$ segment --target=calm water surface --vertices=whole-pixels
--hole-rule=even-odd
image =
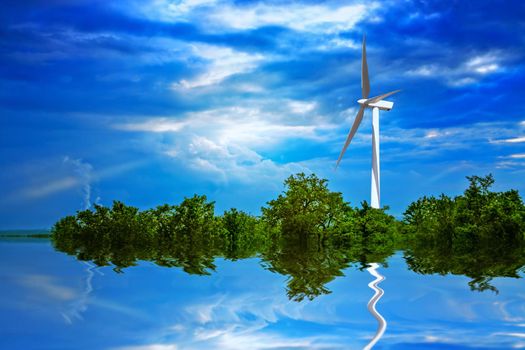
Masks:
[[[264,269],[257,258],[234,261],[216,259],[217,270],[208,276],[190,275],[177,268],[164,268],[147,261],[116,274],[111,267],[99,267],[55,251],[47,240],[0,240],[0,349],[131,349],[135,350],[202,349],[364,349],[378,331],[378,321],[366,306],[376,293],[369,285],[379,275],[387,278],[378,285],[385,292],[376,304],[377,313],[386,321],[386,330],[372,349],[502,349],[525,348],[525,285],[522,279],[496,278],[491,282],[499,291],[472,292],[468,285],[469,278],[462,276],[419,275],[407,269],[402,253],[397,253],[388,260],[388,267],[380,265],[377,269],[360,269],[356,266],[344,269],[344,275],[327,284],[330,294],[299,302],[289,300],[286,294],[287,277]]]

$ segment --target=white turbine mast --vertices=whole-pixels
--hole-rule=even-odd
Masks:
[[[345,152],[353,138],[363,118],[364,112],[366,108],[372,108],[372,163],[371,186],[371,207],[376,208],[380,208],[380,168],[379,145],[379,110],[390,111],[393,107],[393,102],[382,100],[388,97],[400,91],[400,90],[391,91],[385,94],[369,98],[370,88],[366,55],[366,39],[363,35],[362,54],[361,87],[362,87],[362,98],[357,101],[360,107],[342,150],[337,161],[336,168],[339,164]]]

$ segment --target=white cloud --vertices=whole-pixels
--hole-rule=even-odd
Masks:
[[[500,59],[496,53],[488,53],[486,54],[480,55],[473,57],[466,62],[465,66],[469,68],[473,72],[484,74],[490,73],[495,71],[499,69],[499,65],[498,63]]]
[[[188,113],[177,119],[157,118],[115,124],[114,128],[125,131],[162,132],[168,134],[153,148],[188,168],[210,176],[213,180],[221,182],[234,178],[246,181],[256,181],[262,178],[278,178],[280,182],[283,177],[298,171],[308,171],[304,166],[297,163],[279,164],[262,156],[259,152],[272,149],[286,140],[303,139],[319,142],[328,140],[328,135],[338,128],[335,125],[317,116],[304,116],[308,111],[312,112],[316,105],[310,102],[285,100],[274,104],[280,105],[282,111],[268,112],[262,109],[253,107],[228,107]],[[295,111],[292,116],[289,111]]]
[[[50,195],[59,192],[73,188],[79,184],[79,181],[76,177],[68,176],[63,178],[59,179],[46,183],[24,189],[18,195],[26,199],[36,199]]]
[[[317,106],[315,102],[312,102],[300,101],[293,100],[288,102],[288,105],[292,113],[296,113],[301,114],[307,113],[313,111],[316,107]]]
[[[523,137],[517,137],[505,139],[497,140],[491,140],[491,143],[520,143],[525,142],[525,136]]]
[[[138,1],[123,9],[134,15],[139,13],[146,18],[168,22],[191,21],[199,20],[199,24],[208,30],[222,31],[231,29],[240,30],[254,29],[266,26],[281,26],[301,31],[324,33],[333,33],[352,29],[356,23],[380,6],[375,2],[361,3],[345,5],[325,3],[321,4],[303,4],[299,3],[283,4],[268,4],[261,2],[250,4],[235,5],[231,3],[219,3],[214,0],[204,0],[180,1],[174,2],[166,0],[158,0],[148,4]]]
[[[510,169],[525,168],[525,162],[513,161],[501,161],[496,164],[496,168],[501,169]]]
[[[184,89],[190,89],[214,85],[219,83],[231,76],[249,72],[256,68],[259,62],[266,58],[260,54],[253,54],[234,50],[230,48],[203,44],[196,44],[191,46],[193,57],[196,57],[204,61],[204,71],[191,79],[185,79],[175,82],[172,86],[173,90]]]
[[[474,144],[479,145],[480,142],[496,143],[506,141],[493,141],[496,139],[507,137],[513,134],[515,129],[512,124],[500,122],[492,123],[477,123],[458,127],[436,128],[429,129],[421,128],[404,129],[392,127],[384,130],[381,136],[381,141],[386,143],[391,142],[415,144],[421,146],[425,146],[444,150],[456,148],[464,148],[469,147]]]
[[[244,182],[254,182],[271,179],[280,181],[291,173],[302,171],[309,171],[303,165],[291,163],[278,165],[270,159],[265,159],[256,152],[247,147],[242,146],[235,144],[225,144],[217,143],[207,138],[200,136],[194,136],[188,140],[189,144],[186,150],[183,145],[178,144],[179,150],[176,159],[183,162],[185,166],[198,172],[210,175],[213,180],[219,182],[226,182],[230,179],[234,178]]]
[[[323,51],[328,51],[341,49],[343,50],[354,49],[360,49],[361,44],[349,39],[343,39],[339,37],[334,37],[336,38],[329,39],[324,36],[322,38],[322,44],[318,45],[317,49]]]
[[[448,85],[452,87],[462,87],[462,86],[474,84],[478,82],[478,80],[474,78],[470,77],[466,77],[462,78],[453,78],[448,81]]]
[[[197,8],[209,6],[217,3],[217,0],[184,0],[173,2],[175,1],[163,0],[156,0],[156,4],[163,4],[167,10],[165,13],[173,19],[176,19],[181,16],[192,11]]]
[[[361,47],[361,45],[352,40],[346,39],[336,38],[331,40],[331,43],[336,47],[348,48],[357,49]]]
[[[250,93],[261,93],[267,90],[262,86],[256,83],[250,82],[237,82],[239,83],[235,83],[235,85],[228,87],[235,89],[235,91]]]
[[[494,333],[491,335],[498,336],[506,336],[510,337],[525,338],[525,333],[521,333],[515,332],[514,333],[510,332],[506,333],[505,332],[502,332],[498,333]]]
[[[424,137],[427,138],[435,138],[441,136],[440,132],[436,130],[431,130],[427,132]]]
[[[135,123],[131,122],[131,123],[116,124],[114,127],[117,129],[128,131],[144,131],[160,133],[167,132],[173,132],[180,131],[185,125],[185,123],[180,121],[175,120],[162,117],[151,117],[150,119]]]
[[[425,64],[409,71],[405,74],[413,76],[429,78],[444,79],[448,86],[459,87],[476,83],[485,76],[494,73],[498,72],[504,69],[503,64],[508,58],[508,54],[497,50],[493,50],[486,53],[474,55],[468,58],[462,63],[454,67],[451,67],[440,63]]]
[[[408,19],[412,21],[413,20],[422,20],[420,19],[427,21],[437,19],[441,17],[441,14],[437,12],[432,13],[428,14],[424,14],[420,12],[416,12],[409,14]]]
[[[437,65],[424,65],[412,70],[409,70],[407,73],[408,75],[426,77],[430,77],[435,76],[438,70],[439,69]]]
[[[316,117],[296,120],[285,114],[287,110],[297,114],[303,114],[312,111],[316,106],[314,102],[292,101],[284,101],[287,108],[282,112],[269,112],[253,107],[228,107],[187,113],[182,117],[176,118],[151,118],[136,122],[118,123],[113,125],[114,128],[125,131],[160,132],[171,132],[180,134],[201,136],[209,140],[208,147],[212,147],[212,142],[216,150],[224,145],[243,146],[253,148],[266,148],[287,139],[308,139],[320,141],[325,140],[324,131],[336,129],[336,125]],[[198,138],[193,138],[197,143],[208,142]]]
[[[211,15],[212,23],[216,23],[222,26],[238,29],[252,29],[264,26],[275,25],[287,27],[295,30],[304,31],[326,33],[334,33],[351,29],[354,27],[357,22],[364,18],[366,14],[379,6],[376,3],[356,4],[337,7],[333,7],[325,5],[301,4],[283,5],[267,5],[263,3],[259,3],[254,6],[232,7],[234,6],[222,6],[215,9]]]
[[[501,122],[492,122],[488,123],[478,123],[455,127],[426,129],[422,128],[405,129],[394,127],[387,127],[382,130],[381,142],[386,145],[382,150],[382,158],[387,161],[403,162],[415,159],[434,159],[438,156],[448,157],[451,151],[470,150],[476,152],[484,145],[489,147],[488,153],[497,153],[490,157],[488,155],[483,162],[499,167],[522,166],[516,163],[517,158],[503,160],[498,158],[498,148],[490,148],[490,144],[497,144],[515,135],[515,123]],[[361,144],[371,142],[367,139],[358,139],[356,143]],[[472,167],[476,164],[469,161],[461,166]],[[412,145],[408,149],[405,145]]]
[[[45,296],[59,301],[69,301],[75,299],[77,296],[77,292],[73,289],[63,286],[59,285],[52,276],[44,275],[27,274],[20,278],[19,282],[23,285],[30,288],[38,288],[40,292],[45,294]]]
[[[140,14],[142,16],[152,20],[158,20],[166,22],[182,21],[187,20],[191,13],[200,9],[212,6],[217,3],[217,0],[179,0],[175,1],[171,0],[156,0],[149,2],[139,0],[127,2],[125,5],[117,3],[112,5],[118,7],[120,11],[125,11],[132,15]]]

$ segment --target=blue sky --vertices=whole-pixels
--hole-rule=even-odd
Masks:
[[[166,202],[175,203],[198,192],[216,201],[217,213],[232,206],[257,214],[261,206],[281,192],[283,179],[295,172],[313,172],[330,180],[330,188],[341,192],[354,205],[370,197],[371,117],[369,112],[336,173],[333,167],[355,115],[360,91],[360,41],[366,32],[372,96],[399,88],[402,92],[392,97],[395,109],[381,115],[382,204],[391,206],[391,214],[400,215],[408,204],[424,194],[458,194],[466,187],[466,175],[494,173],[498,190],[513,188],[525,191],[525,71],[525,5],[520,1],[506,1],[505,5],[492,1],[423,1],[267,2],[199,0],[185,1],[3,1],[0,7],[0,200],[0,229],[49,227],[59,218],[95,203],[108,204],[115,198],[144,209]]]

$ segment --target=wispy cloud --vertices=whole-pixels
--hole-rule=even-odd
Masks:
[[[54,169],[54,171],[57,175],[53,178],[42,179],[38,178],[30,185],[9,194],[0,201],[1,203],[17,202],[29,200],[37,200],[43,198],[62,192],[78,188],[82,191],[82,196],[81,209],[86,209],[90,207],[92,202],[92,187],[94,182],[120,175],[144,165],[147,161],[141,160],[133,161],[115,165],[101,169],[95,169],[91,164],[80,159],[76,159],[66,156],[59,165],[54,161],[45,167],[49,173],[54,173],[50,169]]]
[[[506,143],[510,144],[517,143],[521,143],[525,142],[525,136],[521,137],[517,137],[505,139],[495,140],[491,140],[491,143]]]
[[[76,186],[81,182],[75,177],[70,176],[59,179],[37,186],[27,188],[21,191],[19,195],[25,199],[35,199],[48,196],[52,194],[70,189]]]
[[[458,65],[455,66],[443,63],[435,63],[425,64],[407,71],[406,75],[425,78],[432,78],[441,80],[445,80],[446,84],[452,87],[459,87],[477,83],[485,76],[491,74],[504,70],[504,65],[505,61],[509,60],[509,54],[496,50],[486,53],[474,54]]]
[[[139,122],[131,122],[119,124],[115,124],[114,127],[117,129],[126,131],[153,132],[159,133],[170,132],[176,132],[182,129],[187,125],[186,122],[176,120],[163,117],[151,117],[146,120]]]
[[[37,288],[48,297],[54,299],[61,301],[69,301],[75,299],[77,296],[77,291],[71,288],[58,284],[55,278],[51,276],[47,275],[26,274],[20,278],[19,282],[23,285],[29,288]]]
[[[513,154],[508,156],[509,158],[518,159],[525,159],[525,153],[521,153],[523,154]]]
[[[299,31],[303,31],[327,33],[345,31],[353,28],[359,20],[379,6],[377,2],[359,3],[344,5],[335,2],[329,2],[321,4],[305,3],[286,4],[282,3],[269,4],[259,2],[236,5],[231,2],[208,0],[182,1],[174,4],[170,1],[162,0],[146,4],[137,2],[133,9],[134,14],[138,11],[147,18],[166,22],[181,21],[191,21],[200,16],[200,25],[208,30],[221,31],[234,30],[245,30],[254,29],[266,26],[280,26]]]
[[[454,127],[434,128],[418,128],[404,129],[393,127],[383,130],[382,142],[405,143],[434,148],[437,150],[441,149],[445,151],[447,150],[461,148],[479,147],[480,143],[486,144],[508,142],[516,139],[503,139],[516,133],[514,123],[496,122],[478,123]]]
[[[256,68],[258,63],[264,59],[264,56],[260,54],[254,54],[237,51],[231,48],[200,44],[191,45],[193,56],[202,60],[197,64],[204,67],[200,69],[204,71],[189,79],[183,79],[172,84],[172,89],[190,89],[209,86],[217,84],[230,77],[237,74],[246,73]]]
[[[227,27],[238,29],[252,29],[270,25],[276,25],[290,28],[295,30],[304,31],[332,33],[350,29],[370,11],[374,10],[378,5],[373,2],[372,3],[341,6],[318,5],[308,4],[280,5],[267,5],[262,3],[258,3],[254,6],[233,7],[229,6],[224,6],[219,8],[215,11],[210,16],[215,22]]]
[[[314,102],[300,101],[293,100],[288,102],[288,105],[291,111],[294,113],[302,114],[307,113],[313,111],[316,107],[316,103]]]
[[[504,161],[500,161],[496,163],[496,168],[499,169],[525,169],[525,161],[515,161],[508,160]]]
[[[231,143],[252,147],[250,148],[265,147],[285,140],[294,138],[298,139],[325,140],[324,132],[335,129],[337,126],[331,122],[315,114],[305,118],[290,118],[286,113],[303,115],[314,111],[315,106],[314,102],[284,100],[284,110],[266,110],[256,107],[228,107],[188,113],[180,117],[166,118],[148,118],[138,122],[133,121],[113,124],[114,129],[126,131],[159,132],[168,132],[201,135],[223,144]],[[282,104],[279,100],[275,100],[275,104]]]

